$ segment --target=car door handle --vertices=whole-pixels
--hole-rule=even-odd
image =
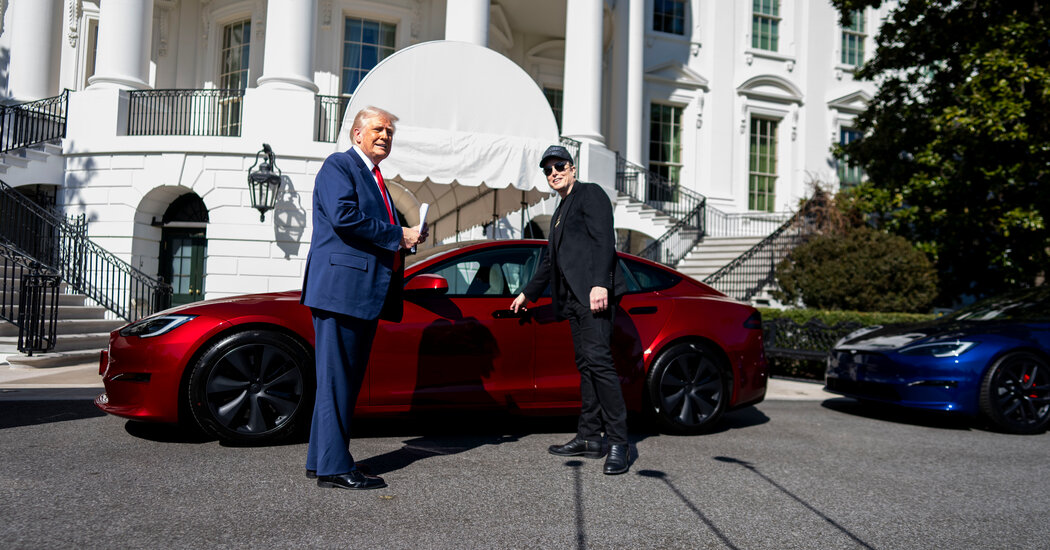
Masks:
[[[640,315],[655,314],[659,309],[655,306],[642,306],[640,307],[634,307],[628,310],[629,313],[635,315]]]
[[[497,319],[514,318],[521,318],[526,317],[529,313],[529,309],[523,308],[516,313],[510,309],[506,309],[496,310],[492,312],[492,317]]]

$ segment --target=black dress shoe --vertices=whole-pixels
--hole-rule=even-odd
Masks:
[[[369,468],[363,464],[356,464],[355,468],[359,471],[367,475],[372,474]],[[318,477],[316,471],[317,470],[307,469],[305,471],[305,477],[308,479],[315,479]]]
[[[317,481],[318,486],[324,488],[358,489],[362,490],[367,489],[376,489],[388,486],[381,477],[365,475],[357,469],[347,473],[329,476],[318,476]]]
[[[611,475],[621,474],[627,472],[629,468],[629,444],[611,444],[608,455],[603,470],[604,474]]]
[[[577,438],[563,445],[553,445],[549,447],[549,453],[554,455],[563,456],[582,456],[586,458],[601,458],[602,454],[602,443],[599,441],[589,441]]]

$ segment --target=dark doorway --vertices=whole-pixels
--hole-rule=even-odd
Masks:
[[[180,305],[204,299],[205,285],[205,262],[207,254],[206,226],[208,222],[208,212],[200,197],[193,193],[187,193],[173,201],[158,224],[162,227],[162,233],[160,247],[160,275],[173,286],[172,306]]]

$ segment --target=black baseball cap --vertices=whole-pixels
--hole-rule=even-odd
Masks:
[[[549,158],[556,158],[568,161],[570,164],[575,165],[572,157],[568,150],[564,147],[559,145],[552,145],[545,150],[541,158],[539,165],[542,169]]]

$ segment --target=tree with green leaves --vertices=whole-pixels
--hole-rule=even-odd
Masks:
[[[877,225],[910,240],[934,259],[942,282],[939,303],[946,306],[966,295],[980,296],[1042,283],[1050,257],[1050,182],[1046,181],[1050,163],[1050,24],[1044,2],[1027,0],[900,0],[878,33],[876,55],[859,70],[856,76],[876,82],[879,90],[857,122],[865,137],[836,150],[838,156],[863,167],[869,180],[855,190],[855,199]],[[847,22],[853,10],[881,5],[881,0],[831,0]]]

